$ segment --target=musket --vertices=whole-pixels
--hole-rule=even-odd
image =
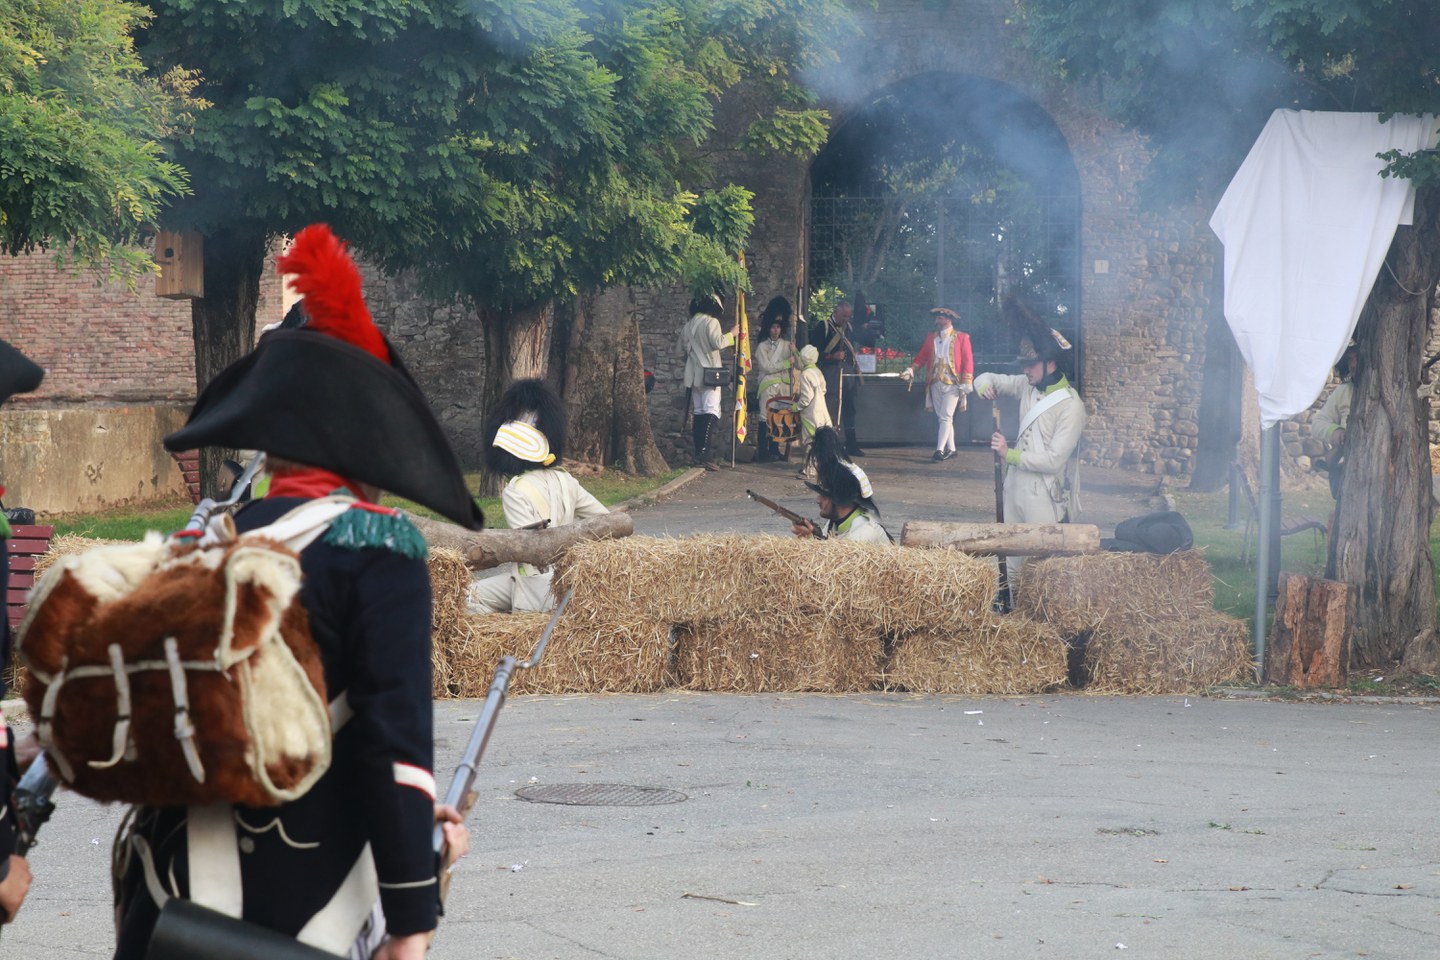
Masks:
[[[795,524],[810,526],[814,539],[823,540],[827,539],[826,534],[817,526],[801,515],[782,506],[776,502],[756,493],[752,490],[746,489],[747,496]]]
[[[1003,479],[1004,467],[1004,458],[997,450],[994,454],[994,479],[996,510],[996,522],[1004,523]],[[999,571],[999,596],[1002,612],[1010,612],[1013,600],[1008,575],[1008,563],[1005,555],[1000,555],[998,559]],[[1001,433],[1001,421],[997,397],[991,406],[995,433]]]
[[[460,762],[455,771],[443,802],[460,812],[462,823],[467,818],[477,799],[475,784],[478,768],[505,700],[513,674],[518,670],[530,669],[538,664],[562,614],[573,596],[572,587],[559,602],[528,659],[519,663],[514,656],[503,657],[498,665],[480,714]],[[445,841],[443,827],[437,823],[432,836],[432,843],[440,862],[439,893],[442,906],[448,891],[455,860]]]

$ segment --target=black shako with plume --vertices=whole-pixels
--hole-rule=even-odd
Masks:
[[[165,448],[175,451],[214,446],[258,450],[371,485],[416,502],[469,529],[483,528],[483,514],[467,489],[456,455],[417,384],[372,320],[361,291],[361,277],[345,246],[323,223],[304,228],[276,264],[301,296],[305,325],[292,329],[276,329],[264,335],[255,349],[217,375],[201,392],[184,427],[165,438]]]

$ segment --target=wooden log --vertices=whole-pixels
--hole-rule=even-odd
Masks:
[[[960,522],[912,521],[904,525],[900,541],[902,546],[951,549],[973,555],[1026,556],[1093,553],[1100,551],[1099,527],[1087,524],[965,523]]]
[[[1356,589],[1353,584],[1283,572],[1279,579],[1277,603],[1270,641],[1266,649],[1265,682],[1304,688],[1343,687],[1347,684],[1353,619],[1356,606]]]
[[[464,555],[467,565],[474,570],[488,569],[507,562],[519,562],[541,567],[553,565],[568,548],[581,541],[622,538],[634,533],[634,521],[627,512],[613,512],[563,526],[538,530],[511,530],[503,529],[472,531],[451,523],[414,516],[410,518],[425,537],[430,546],[455,550]]]

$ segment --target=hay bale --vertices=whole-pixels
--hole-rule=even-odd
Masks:
[[[905,634],[929,625],[941,609],[953,618],[971,619],[986,611],[995,592],[996,574],[992,564],[952,551],[905,550],[886,544],[835,542],[820,544],[791,537],[707,535],[681,539],[638,537],[578,544],[557,565],[556,593],[574,588],[571,609],[603,624],[635,620],[673,624],[694,624],[731,619],[747,623],[773,622],[781,633],[804,634],[815,619],[828,618],[842,622],[847,633],[879,637]]]
[[[46,554],[36,556],[35,572],[37,583],[42,574],[61,558],[85,552],[94,548],[113,545],[125,542],[120,540],[91,538],[75,534],[65,534],[53,538],[50,542]]]
[[[535,668],[515,673],[510,688],[511,694],[615,692],[638,693],[653,692],[664,687],[669,647],[669,625],[634,621],[604,624],[571,614],[568,608],[551,638],[540,663]],[[446,686],[436,688],[436,697],[485,697],[502,656],[514,656],[521,660],[528,658],[551,616],[547,613],[514,613],[510,614],[462,615],[436,654],[446,661]]]
[[[897,641],[884,680],[885,688],[926,694],[1003,695],[1033,694],[1063,685],[1067,679],[1067,655],[1063,638],[1053,627],[1018,614],[995,616],[987,613],[976,622],[957,629],[948,625],[917,631]]]
[[[432,594],[432,684],[434,697],[444,697],[451,684],[451,663],[445,653],[459,642],[459,622],[466,611],[466,598],[472,575],[462,555],[458,551],[441,548],[433,548],[428,551],[427,562]]]
[[[1014,598],[1016,611],[1049,624],[1067,637],[1091,630],[1189,620],[1212,612],[1214,592],[1210,569],[1200,550],[1161,555],[1138,553],[1106,553],[1032,560],[1025,565]]]
[[[1183,620],[1124,623],[1112,622],[1095,630],[1086,644],[1084,658],[1090,678],[1085,691],[1101,694],[1158,694],[1201,693],[1216,685],[1254,678],[1254,669],[1249,628],[1246,622],[1212,610]]]
[[[882,640],[871,634],[850,631],[845,623],[828,617],[815,617],[797,626],[794,622],[748,615],[705,620],[677,627],[675,658],[676,685],[689,690],[731,692],[857,692],[871,689],[879,677]]]

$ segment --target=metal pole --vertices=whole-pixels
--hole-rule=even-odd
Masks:
[[[1260,445],[1259,527],[1257,545],[1255,613],[1252,631],[1253,648],[1255,653],[1257,682],[1263,678],[1266,635],[1266,624],[1270,595],[1271,567],[1279,558],[1272,553],[1271,528],[1278,527],[1274,513],[1276,505],[1272,493],[1273,480],[1272,460],[1276,458],[1278,445],[1272,442],[1278,439],[1278,425],[1262,430]]]
[[[1232,462],[1229,467],[1228,484],[1228,506],[1227,521],[1223,529],[1230,530],[1242,529],[1239,519],[1239,472],[1240,468],[1238,463]]]
[[[1282,558],[1282,540],[1281,529],[1283,524],[1282,493],[1280,463],[1282,453],[1281,432],[1280,425],[1276,424],[1271,433],[1270,481],[1269,494],[1272,502],[1271,519],[1269,534],[1271,553],[1271,562],[1268,568],[1269,578],[1267,592],[1267,598],[1272,610],[1278,598],[1278,580]]]

